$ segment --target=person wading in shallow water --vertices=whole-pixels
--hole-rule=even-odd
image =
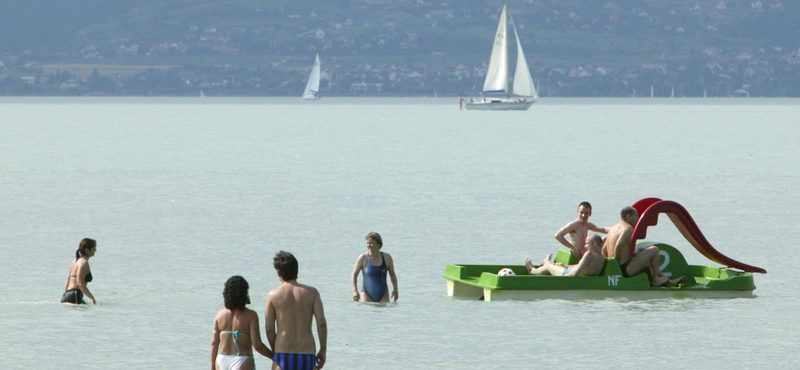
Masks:
[[[280,251],[274,258],[274,267],[282,284],[268,293],[266,304],[266,333],[270,346],[274,352],[272,370],[303,370],[322,369],[326,361],[327,341],[327,323],[324,315],[323,306],[319,292],[314,288],[297,282],[298,262],[291,253]],[[319,338],[320,350],[316,353],[316,346],[312,330],[312,320],[316,321],[316,327]]]
[[[93,280],[88,260],[96,254],[97,244],[95,239],[85,238],[81,240],[78,250],[75,253],[75,258],[70,267],[65,289],[60,301],[61,303],[82,304],[86,304],[83,300],[84,296],[88,297],[93,305],[97,304],[96,300],[88,288],[87,284]]]
[[[250,301],[248,291],[250,286],[243,277],[236,275],[227,280],[224,287],[223,294],[225,308],[219,310],[214,321],[211,349],[211,370],[246,370],[255,369],[255,364],[253,356],[253,347],[262,355],[271,359],[274,355],[261,340],[258,316],[256,312],[245,307]]]
[[[399,299],[397,276],[396,278],[392,256],[387,253],[381,252],[383,243],[380,234],[375,232],[371,232],[365,237],[368,250],[357,258],[351,275],[352,295],[354,301],[371,302],[390,302],[387,280],[387,271],[391,278],[393,289],[391,296],[395,302]],[[361,272],[363,280],[362,292],[359,293],[357,286],[358,273]]]

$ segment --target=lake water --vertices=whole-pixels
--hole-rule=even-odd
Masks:
[[[460,112],[457,98],[328,98],[313,103],[294,98],[0,98],[0,103],[0,223],[3,229],[0,293],[0,369],[208,368],[212,325],[226,278],[239,273],[250,282],[252,306],[262,317],[266,292],[280,284],[272,267],[272,256],[281,249],[294,253],[300,261],[299,281],[320,289],[329,325],[327,369],[483,369],[528,368],[634,369],[739,368],[787,369],[800,367],[796,261],[795,232],[800,220],[799,99],[542,99],[526,112]],[[560,246],[552,237],[556,230],[574,218],[578,202],[592,201],[596,225],[615,224],[621,207],[650,196],[677,201],[688,210],[713,246],[731,258],[769,270],[755,277],[755,299],[699,299],[490,302],[449,300],[442,275],[446,263],[520,264],[525,255],[537,261]],[[366,251],[364,236],[372,230],[382,233],[385,251],[394,257],[399,283],[400,302],[386,306],[351,302],[350,273],[357,254]],[[58,303],[75,250],[82,237],[96,238],[99,247],[91,263],[95,281],[89,285],[100,306],[74,307]],[[694,251],[665,217],[647,236],[679,248],[691,264],[715,265]],[[257,368],[268,369],[272,362],[257,356]]]

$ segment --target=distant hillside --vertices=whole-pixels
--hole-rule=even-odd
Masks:
[[[158,0],[83,0],[79,1],[45,0],[29,1],[9,0],[0,15],[0,58],[8,76],[47,75],[51,70],[29,70],[37,65],[90,64],[115,64],[129,66],[160,66],[176,66],[195,75],[208,73],[242,79],[239,94],[277,94],[300,85],[313,53],[321,52],[330,83],[323,89],[332,94],[352,93],[351,83],[381,84],[379,92],[401,94],[434,91],[450,94],[468,93],[481,83],[481,70],[486,62],[503,0],[323,0]],[[535,77],[554,95],[628,95],[626,75],[662,69],[665,76],[643,84],[694,85],[691,95],[719,84],[719,75],[729,75],[728,90],[749,85],[742,73],[762,74],[762,70],[789,67],[788,76],[794,76],[796,65],[787,63],[792,51],[800,50],[800,28],[796,23],[800,2],[791,1],[648,0],[642,1],[512,0],[508,3]],[[578,83],[558,77],[577,73],[582,77],[612,76],[617,90],[602,90],[610,81],[596,81],[588,91],[585,80]],[[729,60],[769,63],[746,73],[749,62],[728,66]],[[405,68],[424,76],[424,81],[411,81]],[[6,82],[6,93],[24,82]],[[206,83],[208,89],[229,84],[224,82]],[[403,84],[389,84],[386,79],[394,80],[403,75]],[[457,68],[465,68],[463,73],[446,76]],[[232,93],[236,86],[226,86],[221,92]],[[115,83],[124,85],[126,77],[121,75]],[[193,93],[181,87],[172,93]],[[786,95],[791,87],[771,94]],[[707,64],[719,62],[719,72]],[[780,82],[763,89],[780,88]],[[99,75],[109,77],[102,67]],[[212,73],[208,68],[225,70]],[[54,80],[70,79],[65,75]]]

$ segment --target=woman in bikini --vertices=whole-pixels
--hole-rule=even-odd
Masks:
[[[225,308],[219,310],[214,321],[213,336],[211,347],[211,370],[247,370],[256,369],[252,349],[255,348],[257,352],[271,359],[273,358],[273,352],[261,341],[258,316],[256,312],[245,307],[245,305],[250,303],[248,291],[249,285],[243,277],[237,275],[229,278],[225,284],[223,293]]]
[[[75,259],[72,263],[70,267],[65,289],[60,301],[61,303],[82,304],[86,304],[83,300],[84,295],[90,299],[93,305],[97,304],[96,300],[88,289],[87,284],[93,280],[88,260],[96,254],[96,241],[89,238],[83,238],[75,255]]]
[[[396,303],[398,296],[398,285],[392,258],[388,253],[384,253],[380,251],[382,247],[382,238],[377,232],[371,232],[365,237],[368,250],[357,258],[351,275],[352,293],[354,301],[370,302],[389,302],[390,298],[388,290],[387,279],[387,271],[391,279],[393,286],[393,290],[391,296]],[[361,272],[363,280],[363,285],[360,294],[357,287],[358,273]]]

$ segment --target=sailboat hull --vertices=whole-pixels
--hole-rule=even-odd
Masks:
[[[469,110],[528,110],[534,103],[536,99],[483,99],[485,100],[465,103],[465,107]]]

